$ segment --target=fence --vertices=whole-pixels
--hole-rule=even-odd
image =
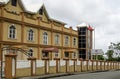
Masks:
[[[94,71],[100,71],[113,70],[113,69],[115,70],[120,69],[120,63],[118,62],[113,62],[103,61],[87,60],[81,60],[75,59],[73,60],[37,60],[35,61],[34,74],[35,75],[51,74],[60,73],[70,73],[79,72]],[[16,77],[27,76],[31,76],[31,72],[34,72],[32,71],[31,70],[31,66],[30,61],[26,60],[19,60],[21,61],[17,61],[16,70]]]

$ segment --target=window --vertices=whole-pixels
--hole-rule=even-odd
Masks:
[[[39,14],[42,15],[43,15],[43,7],[39,10]]]
[[[12,0],[11,5],[16,6],[17,6],[17,0]]]
[[[86,58],[86,49],[80,49],[79,52],[79,58],[87,59]]]
[[[68,58],[69,56],[69,52],[65,52],[64,54],[66,55],[64,56]]]
[[[31,48],[28,52],[28,55],[32,57],[33,55],[33,50]]]
[[[14,25],[11,25],[9,28],[9,36],[7,36],[11,39],[15,39],[16,37],[16,29]]]
[[[43,34],[43,44],[47,45],[48,43],[48,35],[45,31]]]
[[[67,35],[65,38],[65,45],[68,45],[69,39],[69,37]]]
[[[86,31],[87,27],[82,27],[78,29],[78,34],[81,35],[86,35]]]
[[[59,35],[55,35],[55,44],[58,45],[59,43]]]
[[[55,52],[55,58],[58,58],[59,55],[58,52]]]
[[[73,45],[76,46],[76,38],[74,38],[73,41]]]
[[[49,57],[49,53],[47,52],[43,52],[42,55],[44,57]]]
[[[28,39],[29,41],[33,41],[34,37],[34,33],[32,29],[31,28],[28,32]]]
[[[76,58],[76,52],[73,53],[73,58]]]

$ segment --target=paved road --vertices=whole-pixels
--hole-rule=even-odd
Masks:
[[[48,78],[51,79],[120,79],[120,71],[108,71],[110,72],[106,72],[92,73],[82,74],[76,75],[66,76],[53,78]]]

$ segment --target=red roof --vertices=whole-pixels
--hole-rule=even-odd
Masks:
[[[58,52],[58,48],[51,47],[49,48],[43,48],[43,50],[41,51],[46,52]]]

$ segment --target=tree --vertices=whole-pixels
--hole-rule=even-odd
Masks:
[[[109,47],[109,49],[106,54],[107,54],[108,58],[108,60],[113,61],[120,61],[120,43],[119,42],[117,43],[112,43],[112,41]]]
[[[114,60],[113,55],[114,51],[112,50],[108,50],[106,54],[108,57],[108,61],[113,61]]]

